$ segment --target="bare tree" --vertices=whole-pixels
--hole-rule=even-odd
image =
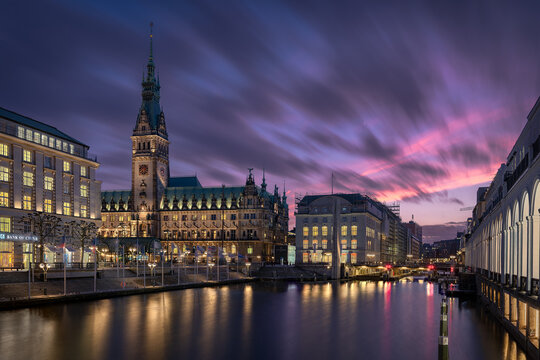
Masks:
[[[39,262],[42,263],[44,262],[44,250],[45,240],[49,237],[55,235],[60,226],[61,220],[59,217],[49,214],[41,212],[32,212],[34,213],[29,213],[21,218],[20,222],[30,222],[34,234],[38,236],[39,246]]]
[[[73,237],[80,241],[81,253],[81,267],[83,262],[84,256],[84,251],[86,242],[93,239],[96,235],[97,231],[97,227],[94,222],[81,221],[72,221],[68,224],[71,225],[72,233]]]

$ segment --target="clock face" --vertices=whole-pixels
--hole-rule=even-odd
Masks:
[[[139,174],[142,175],[147,175],[148,171],[148,166],[146,165],[140,165],[139,168]]]

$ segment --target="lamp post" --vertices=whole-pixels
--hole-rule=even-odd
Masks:
[[[251,264],[250,262],[246,262],[245,264],[247,268],[248,277],[250,277],[250,268]]]
[[[153,273],[156,266],[156,263],[154,262],[150,263],[148,265],[151,271],[151,276],[153,280]]]
[[[44,273],[44,282],[47,282],[47,272],[50,268],[51,267],[50,264],[46,263],[40,263],[39,266],[43,271]]]
[[[161,270],[162,286],[164,286],[164,253],[166,253],[166,250],[162,249],[161,254],[160,261],[161,259]]]
[[[209,271],[208,273],[209,268],[211,268],[216,264],[212,263],[207,263],[207,281],[209,281]]]
[[[146,256],[144,256],[143,259],[143,286],[145,289],[146,285],[146,266],[145,268],[146,260]]]

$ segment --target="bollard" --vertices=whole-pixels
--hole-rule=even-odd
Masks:
[[[448,309],[446,300],[446,296],[443,296],[441,304],[440,329],[440,333],[438,345],[438,360],[449,360],[448,341]]]

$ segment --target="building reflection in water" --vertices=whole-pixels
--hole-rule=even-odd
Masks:
[[[376,359],[436,359],[439,324],[440,297],[429,282],[422,283],[406,282],[392,283],[360,281],[362,282],[313,284],[261,283],[214,288],[196,289],[111,299],[99,301],[4,312],[0,318],[0,346],[3,358],[10,359],[26,358],[55,359],[213,359],[309,359],[329,358],[333,360],[357,358]],[[523,353],[512,339],[490,317],[482,315],[473,305],[451,302],[450,335],[450,353],[453,358],[525,360]]]

